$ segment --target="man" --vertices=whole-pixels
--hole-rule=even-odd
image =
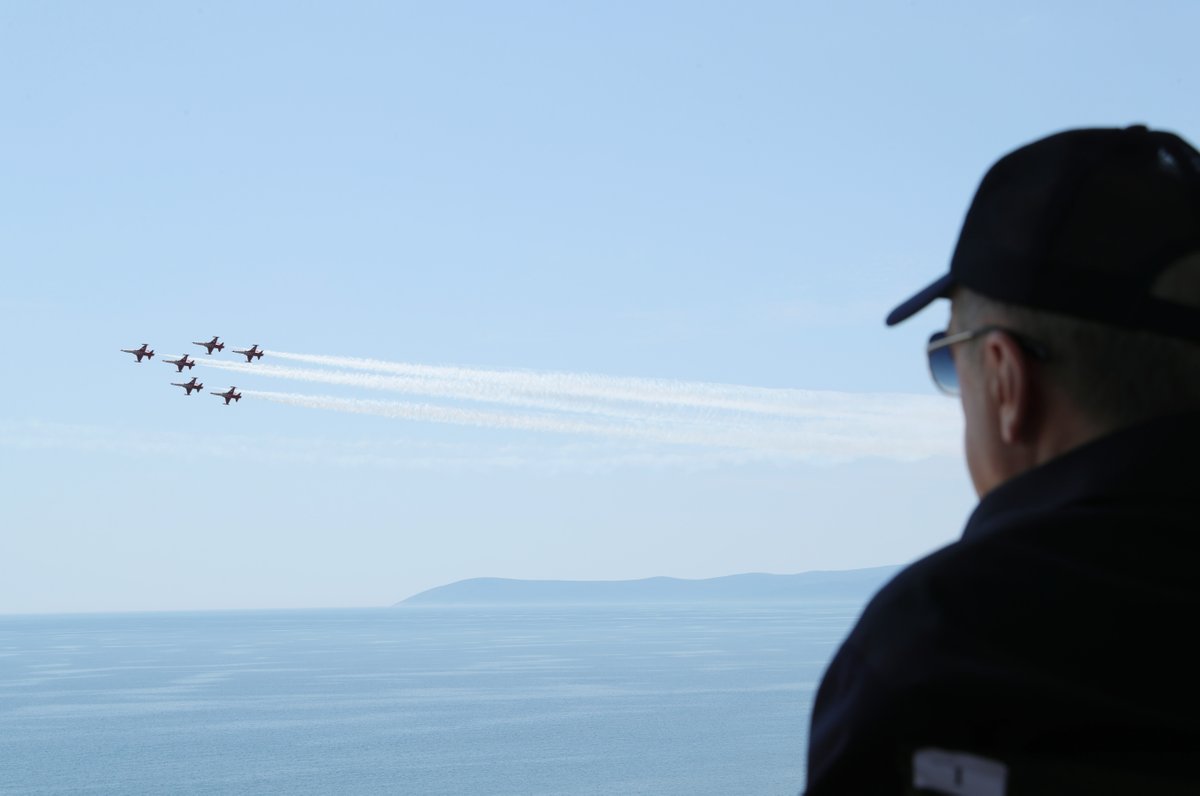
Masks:
[[[948,274],[893,310],[886,323],[899,324],[938,298],[951,299],[950,323],[927,346],[931,373],[939,388],[962,396],[967,466],[980,500],[959,540],[908,567],[874,597],[826,671],[814,705],[808,751],[807,796],[924,793],[994,796],[1033,794],[1200,794],[1200,659],[1193,651],[1200,626],[1200,560],[1190,555],[1200,521],[1200,152],[1175,134],[1136,127],[1064,131],[1021,147],[998,161],[982,180],[964,222]]]

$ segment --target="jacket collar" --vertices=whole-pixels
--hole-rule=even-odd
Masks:
[[[1149,498],[1200,501],[1196,478],[1200,465],[1200,411],[1157,418],[1118,430],[1074,448],[1051,460],[1008,480],[985,495],[971,515],[963,532],[965,540],[1006,524],[1005,520],[1014,516],[1045,512],[1102,497],[1106,500]]]

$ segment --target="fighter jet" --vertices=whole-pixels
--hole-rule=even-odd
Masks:
[[[144,357],[150,359],[154,357],[154,350],[148,350],[148,345],[144,343],[137,349],[121,349],[122,352],[134,354],[138,362],[140,363]]]
[[[195,360],[189,360],[188,355],[184,354],[181,358],[172,360],[165,360],[166,363],[175,365],[177,368],[177,372],[182,372],[183,368],[186,367],[190,369],[196,364]]]
[[[207,348],[207,354],[211,355],[214,349],[223,351],[225,344],[218,341],[218,336],[214,336],[210,342],[199,342],[193,341],[193,344]]]
[[[236,388],[237,387],[231,386],[229,390],[223,393],[215,392],[209,393],[215,395],[222,397],[226,406],[229,404],[230,400],[239,401],[241,396],[240,393],[235,392]]]
[[[190,396],[193,390],[199,391],[204,387],[203,383],[198,383],[196,377],[193,376],[189,382],[185,383],[170,383],[174,386],[179,386],[185,389],[186,395]]]
[[[252,361],[255,357],[261,359],[264,352],[260,349],[259,349],[257,344],[255,344],[246,350],[234,350],[233,353],[246,355],[247,363]]]

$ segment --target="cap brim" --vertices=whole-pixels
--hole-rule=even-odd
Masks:
[[[949,298],[950,294],[955,286],[955,282],[951,274],[946,274],[899,305],[889,313],[886,319],[886,325],[891,326],[896,325],[914,315],[938,298]]]

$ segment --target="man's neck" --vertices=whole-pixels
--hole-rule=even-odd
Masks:
[[[1046,409],[1039,427],[1037,436],[1032,445],[1033,466],[1041,465],[1080,446],[1111,433],[1119,428],[1118,424],[1099,422],[1090,417],[1074,403],[1059,395],[1046,403]]]

